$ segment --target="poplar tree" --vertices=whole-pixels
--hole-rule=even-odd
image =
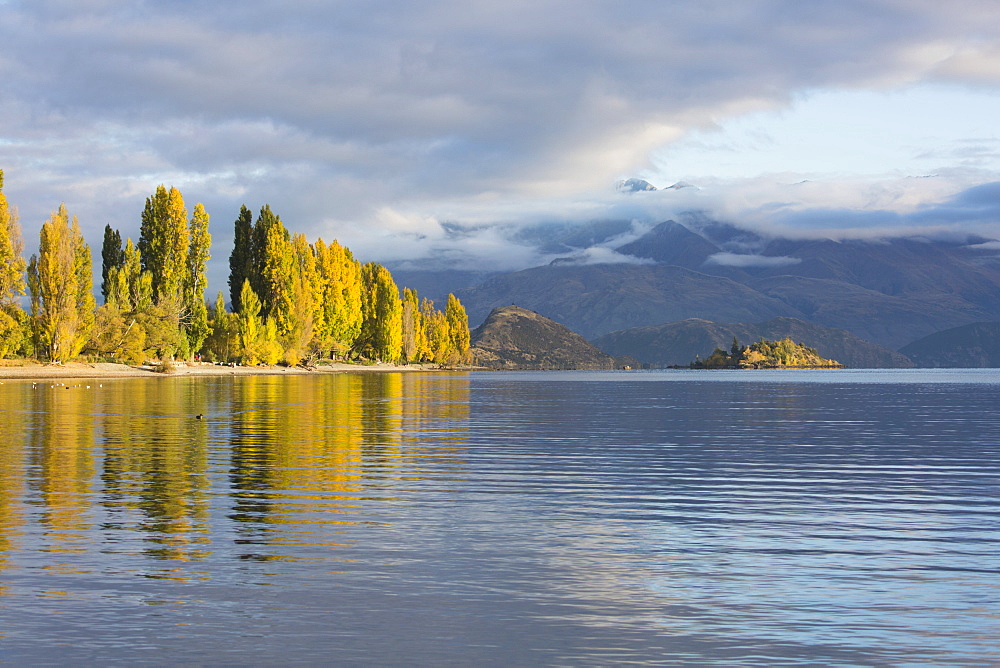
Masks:
[[[198,352],[209,333],[208,315],[204,292],[207,286],[207,263],[210,258],[211,236],[209,232],[209,217],[202,203],[195,205],[189,228],[190,234],[190,242],[187,255],[186,272],[183,278],[185,309],[188,315],[187,324],[185,328],[190,352]]]
[[[219,291],[215,304],[210,313],[210,321],[211,332],[204,345],[212,359],[216,361],[229,361],[236,355],[239,331],[238,318],[236,314],[227,312],[223,292]]]
[[[279,332],[285,334],[288,328],[287,317],[290,310],[293,257],[289,233],[278,216],[273,213],[268,205],[264,205],[253,228],[251,238],[251,254],[248,278],[254,291],[260,300],[262,318],[275,317]]]
[[[318,320],[317,345],[320,349],[339,352],[351,348],[360,335],[362,318],[362,298],[361,265],[354,258],[350,251],[335,240],[327,246],[320,238],[314,246],[321,291],[320,303],[322,315]]]
[[[124,262],[124,252],[122,246],[122,242],[120,233],[108,224],[105,228],[102,249],[102,273],[101,294],[106,304],[107,302],[111,288],[109,282],[109,273],[116,268],[120,267]]]
[[[0,357],[5,357],[21,348],[25,339],[27,318],[19,303],[19,297],[25,294],[25,273],[26,263],[23,257],[23,242],[16,209],[10,206],[3,192],[3,171],[0,169]]]
[[[467,313],[459,299],[452,294],[448,294],[445,315],[448,326],[449,345],[450,351],[457,361],[464,361],[469,350],[471,335],[469,330]]]
[[[402,307],[398,288],[385,266],[372,262],[362,266],[361,275],[363,288],[361,333],[355,344],[355,350],[364,356],[377,361],[394,362],[400,358],[402,347]]]
[[[154,196],[148,198],[143,212],[138,245],[143,268],[151,272],[154,302],[158,303],[180,294],[187,266],[189,247],[189,230],[183,198],[179,190],[172,187],[168,192],[164,185],[159,185]]]
[[[293,265],[291,288],[290,310],[287,316],[288,330],[285,336],[285,361],[290,364],[298,364],[309,352],[309,347],[314,338],[317,316],[321,311],[318,304],[321,287],[314,253],[304,234],[297,234],[292,238]]]
[[[424,331],[418,298],[417,291],[409,288],[404,288],[402,302],[402,353],[403,361],[407,363],[421,361],[421,354],[425,346],[423,345]]]
[[[421,305],[421,311],[425,332],[425,337],[427,349],[427,359],[432,362],[443,363],[449,358],[451,350],[451,341],[447,319],[444,313],[436,309],[433,301],[424,299]]]
[[[122,252],[122,261],[120,265],[109,270],[108,277],[109,290],[106,303],[117,304],[124,312],[133,313],[148,311],[152,306],[152,276],[149,271],[143,270],[139,251],[129,237]]]
[[[263,325],[260,315],[261,303],[251,286],[249,280],[245,280],[241,290],[241,299],[242,309],[239,314],[238,325],[238,335],[241,359],[244,364],[257,364],[260,360],[260,351],[262,340],[264,336]]]
[[[239,313],[241,309],[240,297],[243,283],[248,277],[252,253],[251,245],[252,241],[253,215],[244,203],[241,207],[240,213],[234,224],[234,245],[229,259],[230,273],[228,281],[231,307],[234,313]]]
[[[76,216],[70,219],[64,204],[41,228],[38,254],[32,256],[28,269],[29,285],[31,296],[33,332],[39,349],[48,359],[63,362],[79,354],[88,338],[94,323],[95,301],[92,292],[92,266],[90,248],[83,239]]]

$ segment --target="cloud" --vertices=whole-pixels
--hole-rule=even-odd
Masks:
[[[801,262],[800,258],[777,256],[769,256],[738,254],[726,252],[721,252],[709,256],[706,260],[706,264],[744,268],[753,267],[777,267],[793,265]]]
[[[590,265],[599,264],[623,264],[646,265],[655,264],[654,260],[621,254],[610,248],[598,247],[592,247],[571,255],[554,259],[552,264]]]

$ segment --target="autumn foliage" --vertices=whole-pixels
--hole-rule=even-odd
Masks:
[[[77,222],[62,205],[41,228],[38,251],[26,264],[16,210],[9,206],[3,192],[3,174],[0,170],[0,357],[23,356],[62,362],[80,355],[138,363],[148,360],[200,359],[248,364],[302,364],[329,359],[408,363],[462,363],[468,356],[470,337],[465,308],[450,294],[444,312],[406,287],[401,293],[390,272],[378,263],[362,264],[339,242],[308,241],[304,235],[290,233],[276,214],[265,204],[255,220],[245,205],[234,222],[234,246],[229,257],[229,308],[221,291],[211,305],[206,300],[206,270],[212,244],[208,213],[199,202],[189,215],[180,190],[160,185],[141,211],[138,243],[106,226],[101,253],[101,293],[105,302],[97,308],[93,294],[91,253]],[[22,310],[19,299],[28,292],[31,312]]]

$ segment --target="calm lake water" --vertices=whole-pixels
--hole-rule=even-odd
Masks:
[[[0,660],[8,663],[602,665],[627,663],[749,665],[1000,664],[1000,374],[996,371],[844,371],[458,373],[130,379],[38,384],[9,380],[0,385]]]

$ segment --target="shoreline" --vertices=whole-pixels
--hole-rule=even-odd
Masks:
[[[134,365],[98,362],[94,363],[68,362],[64,364],[27,362],[23,364],[0,364],[0,380],[28,380],[43,381],[49,379],[92,378],[170,378],[192,376],[204,377],[274,375],[309,375],[324,374],[398,372],[406,373],[469,370],[469,367],[455,368],[432,365],[396,365],[384,363],[365,365],[334,363],[313,367],[251,366],[227,366],[204,362],[176,363],[172,371],[162,372],[150,365]]]

